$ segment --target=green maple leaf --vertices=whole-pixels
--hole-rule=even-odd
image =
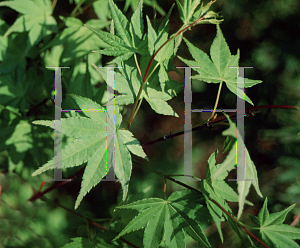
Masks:
[[[176,191],[166,200],[155,198],[144,199],[118,208],[125,209],[134,209],[139,211],[140,213],[131,221],[128,224],[114,240],[115,240],[124,235],[133,231],[145,228],[143,244],[145,248],[157,248],[163,239],[167,247],[178,248],[186,247],[186,235],[190,236],[202,245],[206,247],[211,247],[199,224],[195,219],[202,220],[206,222],[210,217],[207,209],[194,201],[199,200],[199,194],[188,190]]]
[[[110,169],[111,163],[107,163],[107,147],[113,149],[113,141],[107,139],[106,128],[107,123],[106,121],[107,115],[105,110],[98,104],[87,98],[73,95],[72,96],[81,109],[87,109],[104,110],[101,112],[83,112],[88,117],[73,117],[61,119],[62,125],[62,133],[70,137],[76,138],[70,143],[68,143],[62,151],[62,168],[68,168],[78,166],[86,162],[87,164],[84,173],[80,192],[75,204],[76,209],[83,198],[91,189],[97,185]],[[128,184],[130,179],[132,164],[131,157],[129,151],[146,159],[147,158],[139,143],[133,136],[131,132],[127,130],[119,130],[122,118],[116,105],[115,116],[115,130],[115,144],[114,148],[115,156],[115,174],[120,180],[123,190],[123,201],[126,197],[128,192]],[[50,169],[58,168],[58,165],[54,164],[54,160],[52,159],[33,173],[34,176]],[[32,123],[48,126],[54,129],[53,121],[35,121]]]
[[[264,204],[259,213],[258,217],[254,216],[251,216],[252,220],[261,227],[259,228],[259,232],[263,240],[271,247],[282,248],[288,247],[299,248],[300,246],[292,239],[300,239],[300,228],[296,228],[296,227],[284,224],[283,223],[288,213],[293,209],[296,204],[294,204],[282,211],[275,213],[269,214],[267,207],[267,199],[266,197]]]
[[[187,45],[191,54],[196,61],[187,60],[180,57],[179,58],[189,66],[194,67],[202,67],[200,68],[192,68],[200,74],[192,77],[193,78],[204,81],[208,83],[221,83],[225,82],[226,85],[229,90],[240,98],[245,100],[249,103],[253,105],[253,104],[249,97],[245,94],[243,89],[236,87],[241,85],[237,82],[244,80],[237,76],[237,68],[228,68],[231,67],[239,67],[239,49],[236,55],[231,55],[230,50],[220,29],[219,25],[217,25],[217,34],[211,46],[210,50],[211,60],[208,55],[193,45],[185,39]],[[252,80],[245,77],[244,87],[247,88],[262,82],[263,81],[257,80]]]

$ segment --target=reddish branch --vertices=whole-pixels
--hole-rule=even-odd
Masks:
[[[154,54],[151,59],[146,69],[142,84],[139,91],[137,99],[136,99],[128,122],[127,129],[129,129],[129,127],[131,124],[134,118],[134,114],[139,101],[139,96],[141,95],[141,91],[143,90],[147,76],[149,72],[149,70],[154,60],[154,59],[160,50],[169,42],[174,39],[179,35],[186,31],[188,29],[195,25],[201,21],[206,17],[204,16],[194,21],[194,22],[178,32],[173,36],[171,37],[164,43],[159,48]]]
[[[57,183],[45,190],[45,191],[41,192],[41,187],[45,184],[42,182],[40,189],[28,200],[33,201],[40,198],[45,194],[73,180],[78,177],[82,176],[84,171],[85,167],[84,167],[79,170],[72,176],[67,179],[71,179],[70,180]],[[263,109],[273,108],[290,109],[300,109],[300,107],[295,106],[277,105],[266,105],[262,106],[252,107],[245,110],[245,113],[250,113],[256,110]],[[219,123],[227,120],[226,116],[221,116],[208,122],[202,125],[195,127],[188,131],[192,132],[205,127],[209,127],[211,125]],[[144,147],[149,146],[162,141],[184,134],[184,131],[180,131],[180,132],[164,136],[156,140],[150,142],[142,146]],[[188,189],[193,190],[199,192],[198,190],[187,185],[168,176],[163,176],[166,178]],[[216,202],[212,199],[209,199],[213,202],[230,218],[237,223],[238,223],[236,219],[221,206]],[[240,225],[240,227],[248,233],[251,237],[264,246],[268,248],[267,246],[244,227]],[[108,230],[91,220],[87,219],[90,223],[102,229],[102,230]],[[300,214],[295,219],[291,225],[296,225],[300,220]],[[230,113],[229,115],[232,119],[236,117],[236,113]],[[133,247],[137,247],[135,245],[131,244],[127,241],[120,239]],[[71,212],[79,216],[80,215],[73,211]],[[80,217],[84,218],[83,216]]]
[[[290,225],[292,226],[296,226],[298,222],[299,224],[300,220],[300,214],[299,214],[297,215],[296,215],[295,219],[293,221]]]
[[[72,176],[67,179],[71,179],[70,180],[57,183],[50,187],[46,190],[42,192],[40,190],[36,193],[28,200],[33,201],[34,201],[49,192],[56,188],[57,188],[71,181],[80,176],[82,176],[84,171],[85,167],[84,167],[79,170]],[[262,106],[252,107],[245,110],[245,113],[250,113],[256,110],[261,109],[273,108],[290,109],[300,109],[300,107],[295,106],[279,105],[264,105],[266,106]],[[190,132],[198,130],[206,127],[210,127],[210,125],[216,124],[227,120],[226,116],[221,116],[209,122],[199,126],[194,127],[190,130],[186,130],[187,132],[190,131]],[[172,134],[166,135],[158,139],[142,145],[143,148],[166,140],[171,139],[177,136],[184,134],[184,131],[182,131]],[[229,116],[231,119],[235,118],[236,114],[237,113],[230,113]]]
[[[228,121],[225,115],[218,117],[209,121],[209,122],[193,127],[192,129],[184,130],[171,134],[166,135],[160,138],[147,143],[142,145],[143,148],[154,144],[157,143],[182,135],[185,133],[196,131],[205,128],[209,128],[216,124],[220,123],[224,121]],[[245,114],[249,115],[255,111],[261,109],[275,108],[288,109],[300,109],[300,107],[295,106],[279,105],[263,105],[265,106],[261,106],[253,107],[245,109]],[[237,114],[239,117],[239,113],[229,113],[228,116],[232,119],[236,118]]]

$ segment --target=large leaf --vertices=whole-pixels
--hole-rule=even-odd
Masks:
[[[87,164],[83,177],[80,193],[75,204],[75,208],[78,207],[82,199],[93,187],[97,185],[110,169],[111,163],[107,163],[107,148],[113,145],[112,140],[107,140],[106,121],[107,115],[105,110],[98,104],[87,98],[73,95],[72,96],[81,109],[90,110],[100,110],[97,112],[84,112],[87,117],[72,117],[61,120],[62,124],[62,133],[70,137],[76,138],[70,143],[68,143],[62,151],[62,168],[68,168],[78,166],[86,162]],[[128,130],[118,130],[122,119],[116,107],[115,116],[115,144],[114,148],[115,156],[115,173],[118,178],[123,180],[120,181],[123,189],[123,201],[126,198],[128,190],[128,183],[130,178],[132,162],[129,150],[140,157],[147,158],[139,143]],[[54,164],[54,160],[52,159],[33,173],[34,176],[50,169],[58,168],[58,164]],[[35,121],[32,123],[48,126],[54,129],[53,121]]]
[[[195,219],[202,221],[207,221],[210,217],[206,208],[196,202],[199,198],[199,194],[186,190],[175,192],[166,200],[155,198],[144,199],[118,208],[124,209],[134,209],[140,212],[121,232],[115,239],[117,239],[126,234],[140,229],[145,228],[143,244],[145,248],[157,248],[163,239],[167,247],[171,247],[178,248],[186,246],[186,235],[190,236],[202,245],[206,247],[211,247],[199,224]]]
[[[200,74],[192,77],[193,78],[202,80],[208,83],[220,83],[225,82],[228,89],[240,98],[245,99],[248,103],[253,104],[249,97],[245,94],[243,88],[237,88],[239,80],[245,80],[244,85],[245,88],[250,87],[257,84],[263,82],[259,80],[253,80],[246,78],[242,79],[237,77],[237,68],[229,68],[232,67],[239,67],[239,50],[236,55],[231,55],[229,48],[221,31],[219,25],[217,25],[217,35],[212,44],[210,50],[211,60],[208,55],[193,45],[185,39],[187,45],[191,54],[196,61],[187,60],[180,57],[179,58],[189,66],[195,67],[202,67],[200,68],[192,68]]]

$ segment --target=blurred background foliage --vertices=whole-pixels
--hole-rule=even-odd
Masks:
[[[72,210],[80,188],[81,177],[46,194],[47,201],[37,200],[33,202],[27,201],[38,189],[42,181],[53,177],[53,172],[48,172],[36,177],[31,177],[32,172],[53,157],[53,132],[45,127],[30,125],[34,119],[53,119],[54,114],[53,91],[53,73],[46,66],[58,65],[72,67],[63,71],[63,109],[72,104],[65,94],[72,93],[94,97],[94,101],[101,102],[106,87],[90,64],[105,65],[111,58],[90,52],[104,46],[100,40],[81,24],[86,23],[94,27],[109,30],[110,16],[107,0],[91,1],[57,1],[52,17],[42,31],[35,26],[24,26],[15,24],[19,16],[18,12],[9,7],[0,7],[0,202],[0,243],[5,247],[61,247],[76,237],[91,238],[103,237],[98,229],[55,204],[60,204]],[[212,9],[222,12],[224,19],[221,28],[232,53],[236,54],[238,47],[241,52],[241,66],[252,66],[254,69],[246,69],[245,77],[262,80],[263,84],[247,89],[247,93],[256,106],[274,104],[300,106],[300,24],[299,20],[300,2],[296,0],[273,0],[259,1],[217,0]],[[289,225],[296,214],[300,214],[300,112],[296,110],[278,109],[267,109],[245,119],[245,143],[256,166],[263,195],[267,196],[271,213],[279,211],[294,203],[298,204],[286,220]],[[181,130],[184,126],[184,102],[182,93],[169,102],[178,114],[179,118],[157,115],[144,103],[130,128],[142,144],[167,134]],[[85,197],[77,212],[88,218],[95,219],[102,225],[107,226],[110,218],[114,215],[113,209],[119,201],[119,184],[111,182],[102,182]],[[183,136],[144,148],[150,160],[149,165],[158,170],[168,174],[183,174]],[[193,133],[193,167],[195,176],[204,178],[206,162],[210,154],[222,146],[224,139],[221,135],[223,128],[215,130],[205,129]],[[151,197],[163,197],[163,181],[155,175],[134,165],[130,185],[130,201]],[[218,86],[194,80],[193,85],[193,109],[213,108]],[[195,45],[208,53],[216,32],[215,25],[199,25],[184,34]],[[208,226],[205,230],[213,247],[244,247],[230,228],[224,224],[225,241],[222,245],[214,226]],[[153,5],[158,12],[157,17],[162,17],[175,1],[170,0],[162,1],[145,0],[144,13],[153,18]],[[223,87],[218,108],[236,108],[236,97]],[[255,205],[246,208],[242,219],[251,214],[256,216],[264,201],[251,191],[248,197]],[[139,0],[114,1],[130,17]],[[135,213],[127,213],[110,227],[116,232],[120,231]],[[182,25],[175,7],[170,20],[170,34],[174,32]],[[141,247],[142,231],[131,235],[126,235],[126,239]],[[193,123],[198,124],[209,118],[208,114],[193,113]],[[186,47],[183,43],[177,54],[183,57],[191,58]],[[167,182],[168,194],[182,188],[177,185]],[[185,75],[172,72],[169,76],[183,83]],[[64,179],[74,174],[79,168],[74,168],[64,171]],[[51,12],[52,1],[42,1],[46,11]],[[131,106],[123,108],[124,120],[128,120]],[[184,66],[180,60],[175,58],[173,63],[177,66]],[[115,241],[114,245],[128,247],[125,243]],[[216,162],[221,162],[225,156],[220,153]],[[188,247],[198,247],[192,239]],[[237,212],[237,203],[230,206]],[[45,188],[50,187],[52,183],[46,182]],[[105,238],[101,241],[106,248]]]

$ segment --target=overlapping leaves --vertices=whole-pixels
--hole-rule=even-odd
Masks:
[[[115,89],[122,95],[117,95],[115,98],[115,104],[120,105],[127,105],[133,103],[138,93],[141,82],[138,75],[137,70],[134,66],[134,62],[131,59],[125,63],[123,69],[120,69],[120,72],[115,71]],[[171,93],[161,91],[158,87],[154,87],[154,83],[153,85],[146,87],[144,92],[141,96],[148,102],[151,107],[156,113],[165,115],[178,116],[177,114],[167,102],[169,100],[172,98]],[[101,69],[97,69],[97,70],[104,80],[106,78],[107,73],[106,69]],[[170,83],[173,83],[177,92],[183,87],[177,84],[179,83],[170,80]]]
[[[223,237],[221,229],[221,222],[225,220],[223,217],[223,213],[221,209],[211,201],[208,199],[212,199],[219,203],[226,211],[231,212],[231,210],[226,201],[235,202],[239,202],[239,196],[224,180],[228,175],[229,170],[227,165],[232,163],[227,162],[232,158],[230,153],[224,162],[216,165],[216,158],[218,153],[217,149],[210,157],[207,162],[206,173],[206,180],[201,180],[200,184],[200,188],[204,195],[206,199],[208,209],[218,229],[219,234],[222,241],[223,241]],[[254,205],[250,202],[246,201],[247,204]],[[235,223],[230,223],[233,225]]]
[[[102,31],[86,25],[90,29],[104,42],[109,46],[96,52],[109,56],[117,57],[110,62],[120,64],[120,62],[126,62],[131,58],[133,54],[139,54],[147,58],[140,65],[142,72],[144,72],[145,68],[150,61],[152,56],[169,38],[168,29],[169,19],[174,5],[171,7],[166,16],[161,22],[156,23],[155,19],[152,24],[147,15],[147,22],[147,27],[148,29],[146,34],[144,34],[144,26],[142,12],[142,7],[143,1],[140,1],[138,7],[133,14],[130,23],[127,19],[114,3],[110,0],[109,3],[113,20],[113,26],[116,30],[116,34]],[[168,64],[170,60],[174,57],[175,50],[174,49],[174,40],[171,40],[159,51],[155,57],[155,61],[159,64],[159,78],[162,91],[164,91],[165,85],[170,80],[167,72],[169,71]]]
[[[196,61],[192,61],[179,57],[179,58],[189,66],[194,67],[193,69],[199,73],[198,75],[191,77],[197,79],[202,80],[208,83],[220,83],[224,82],[229,90],[240,98],[245,99],[248,103],[253,104],[249,97],[245,94],[243,87],[247,88],[262,82],[263,81],[257,80],[253,80],[246,78],[241,78],[237,76],[237,68],[239,65],[239,49],[236,55],[231,55],[230,50],[226,42],[218,24],[217,27],[217,34],[211,46],[210,50],[211,60],[208,55],[193,45],[187,40],[185,39],[187,45],[191,54]]]
[[[166,200],[155,198],[144,199],[124,206],[118,207],[122,209],[134,209],[140,212],[121,232],[115,239],[116,239],[128,233],[145,228],[143,244],[145,248],[157,248],[161,242],[164,241],[167,247],[178,248],[186,247],[186,236],[188,235],[205,247],[211,247],[198,221],[203,221],[205,222],[210,219],[209,213],[205,207],[195,202],[198,201],[200,196],[198,193],[187,190],[184,190],[175,192]]]
[[[4,1],[0,3],[0,7],[2,6],[6,6],[11,8],[22,14],[17,19],[13,25],[6,31],[5,36],[7,36],[13,32],[28,32],[27,48],[25,53],[33,46],[39,42],[43,37],[44,33],[50,34],[53,30],[57,30],[55,18],[52,15],[51,1],[49,0],[42,1],[38,0],[28,0],[18,1],[14,1]]]
[[[90,26],[86,25],[89,29],[93,31],[101,40],[110,47],[97,51],[99,53],[110,56],[115,56],[116,58],[110,63],[118,63],[122,61],[125,61],[131,57],[135,53],[140,53],[141,55],[145,55],[144,51],[140,45],[144,44],[142,38],[144,30],[144,26],[142,16],[142,2],[141,2],[131,18],[130,24],[127,19],[123,13],[118,8],[112,0],[109,0],[109,4],[113,20],[117,35],[111,33],[96,29]]]
[[[215,173],[215,176],[222,175],[228,171],[230,171],[235,168],[236,164],[236,156],[243,156],[243,151],[245,156],[244,169],[244,180],[237,180],[238,185],[239,201],[238,219],[241,215],[243,210],[246,197],[248,195],[251,185],[253,185],[258,195],[262,197],[262,193],[260,192],[257,174],[256,168],[253,162],[250,157],[249,153],[246,147],[237,150],[235,145],[234,145],[223,163],[222,162],[223,166],[218,169]],[[236,128],[236,126],[230,119],[226,114],[230,127],[222,133],[225,136],[229,136],[235,139],[237,138],[241,138],[239,133]],[[241,169],[239,164],[239,168],[237,169]]]
[[[186,26],[192,23],[201,18],[206,19],[201,22],[202,23],[211,23],[216,24],[221,22],[221,21],[217,13],[210,11],[209,10],[210,6],[216,1],[211,1],[204,6],[203,7],[203,2],[200,1],[202,0],[185,0],[181,1],[184,2],[181,4],[180,0],[176,0],[179,12],[179,15],[185,26]]]
[[[87,98],[74,95],[72,96],[81,109],[89,110],[84,112],[87,117],[72,117],[61,120],[62,129],[62,133],[68,136],[75,138],[74,141],[66,145],[62,152],[62,168],[67,168],[77,166],[87,162],[87,165],[83,177],[80,193],[75,204],[75,208],[77,208],[82,199],[107,173],[111,167],[111,163],[107,163],[107,149],[115,152],[115,174],[120,180],[123,190],[123,199],[127,198],[128,184],[130,179],[132,162],[129,151],[146,159],[146,156],[139,143],[128,130],[119,130],[122,117],[119,113],[116,106],[115,116],[109,116],[103,108],[98,104]],[[111,130],[116,130],[115,139],[115,145],[112,139],[107,139],[107,118],[115,118],[115,127],[111,127]],[[58,164],[51,160],[32,174],[37,175],[50,169],[58,168]],[[48,126],[54,128],[53,121],[36,121],[32,123]],[[99,110],[96,112],[93,110]]]

